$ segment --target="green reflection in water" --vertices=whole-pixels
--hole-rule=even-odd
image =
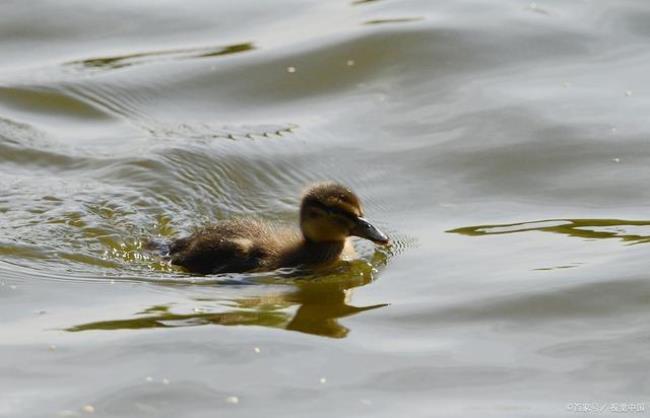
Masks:
[[[415,22],[425,20],[421,17],[406,17],[404,18],[391,18],[379,19],[369,20],[364,22],[365,25],[374,25],[385,24],[404,23]]]
[[[650,228],[641,228],[650,226],[650,221],[644,220],[600,219],[550,219],[538,221],[507,224],[484,225],[464,227],[451,230],[447,232],[473,236],[497,235],[531,231],[540,231],[563,234],[570,236],[588,239],[595,239],[616,238],[631,244],[650,242]]]
[[[114,69],[151,62],[158,58],[175,59],[198,58],[213,57],[250,51],[255,49],[253,43],[248,42],[213,48],[197,48],[175,49],[130,54],[126,55],[94,58],[69,62],[66,64],[75,66],[80,65],[87,68]]]
[[[353,3],[351,4],[355,5],[359,5],[369,3],[373,3],[378,1],[380,0],[355,0],[351,2]]]
[[[380,304],[358,307],[350,304],[350,292],[354,288],[366,285],[372,282],[378,266],[384,266],[388,256],[378,251],[372,256],[372,262],[361,260],[344,263],[339,270],[330,274],[298,278],[269,278],[261,280],[261,284],[282,284],[280,291],[226,300],[220,299],[198,298],[193,300],[203,304],[200,310],[190,313],[172,313],[172,305],[156,305],[136,314],[133,318],[103,321],[82,324],[71,327],[66,331],[74,332],[94,330],[109,330],[165,328],[207,325],[252,325],[276,328],[335,338],[345,338],[350,330],[339,323],[339,319],[362,312],[387,306],[387,304]],[[205,308],[205,303],[214,303],[214,309],[220,312],[206,312],[210,307]]]

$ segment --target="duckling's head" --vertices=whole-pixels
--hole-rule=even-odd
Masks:
[[[314,242],[338,242],[343,241],[350,236],[358,236],[372,241],[378,244],[386,244],[390,241],[386,235],[363,218],[363,212],[359,198],[347,188],[339,184],[331,182],[312,185],[303,195],[300,212],[300,224],[303,234],[307,240]]]

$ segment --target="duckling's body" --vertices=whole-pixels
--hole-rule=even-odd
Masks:
[[[338,260],[346,247],[346,243],[351,235],[361,236],[382,244],[388,242],[387,237],[363,219],[359,200],[353,193],[343,186],[333,183],[322,183],[311,187],[305,194],[302,201],[300,215],[300,230],[288,228],[254,219],[234,219],[220,222],[202,229],[187,237],[178,239],[171,243],[169,250],[172,263],[183,267],[192,272],[202,274],[235,273],[255,271],[268,271],[283,267],[324,265]]]

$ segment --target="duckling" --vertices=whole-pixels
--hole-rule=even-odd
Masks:
[[[350,236],[355,236],[367,239],[381,245],[389,244],[389,238],[364,218],[360,200],[350,189],[333,182],[326,182],[313,185],[304,193],[300,207],[300,231],[255,219],[233,219],[220,222],[198,231],[189,236],[175,240],[168,246],[172,264],[180,266],[193,273],[205,274],[234,273],[268,271],[284,267],[315,267],[329,264],[339,259]]]

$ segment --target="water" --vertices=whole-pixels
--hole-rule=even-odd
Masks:
[[[281,1],[272,3],[192,2],[4,2],[0,16],[0,295],[0,417],[96,416],[100,417],[327,416],[418,416],[467,417],[574,416],[587,404],[604,408],[600,416],[621,416],[622,402],[650,408],[647,366],[650,356],[648,255],[650,188],[650,51],[648,47],[650,6],[643,0],[523,1]],[[396,245],[386,251],[358,242],[360,259],[314,277],[280,273],[221,277],[188,276],[141,250],[144,237],[182,235],[197,225],[239,214],[295,223],[299,192],[312,181],[340,180],[362,196],[368,217],[391,235]]]

